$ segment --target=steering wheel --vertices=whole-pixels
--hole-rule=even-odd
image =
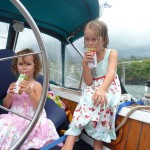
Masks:
[[[46,53],[46,49],[43,41],[39,30],[35,22],[32,17],[22,3],[18,0],[10,0],[16,7],[21,13],[23,15],[27,22],[30,26],[37,40],[40,50],[42,59],[43,67],[43,79],[44,77],[43,85],[43,89],[41,99],[38,106],[33,118],[32,119],[30,123],[27,128],[23,134],[17,142],[11,149],[12,150],[14,150],[19,149],[19,148],[24,142],[36,124],[38,120],[40,114],[43,109],[46,100],[47,94],[47,92],[49,84],[49,69],[47,61],[48,63],[48,58]]]

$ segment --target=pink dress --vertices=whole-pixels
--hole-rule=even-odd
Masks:
[[[9,150],[18,140],[27,128],[30,122],[30,121],[21,117],[11,113],[10,111],[8,114],[4,114],[0,115],[0,150]],[[31,149],[31,148],[38,149],[42,147],[46,142],[53,141],[59,138],[55,127],[52,121],[47,118],[44,108],[41,114],[37,123],[28,137],[20,148],[20,150],[24,150]],[[34,117],[33,116],[35,112],[32,105],[28,95],[24,92],[20,95],[18,94],[14,94],[13,99],[12,105],[10,109],[11,110],[25,117],[30,119]],[[31,86],[31,87],[34,86],[35,81]]]

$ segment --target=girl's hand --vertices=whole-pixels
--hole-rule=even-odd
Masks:
[[[92,99],[93,99],[95,107],[96,106],[101,105],[104,106],[102,105],[107,104],[108,100],[106,93],[107,91],[104,90],[99,87],[95,92],[93,95]]]
[[[89,64],[87,63],[93,61],[93,53],[89,51],[86,51],[84,56],[83,61],[85,64]]]
[[[11,84],[9,88],[8,94],[11,98],[13,96],[15,87],[15,83]]]
[[[11,107],[12,103],[12,98],[14,94],[15,85],[15,81],[14,83],[11,83],[9,87],[8,92],[6,96],[3,101],[3,106],[9,109]]]
[[[19,85],[20,87],[20,91],[23,92],[23,91],[27,93],[29,95],[31,92],[32,91],[29,83],[27,80],[23,80]]]

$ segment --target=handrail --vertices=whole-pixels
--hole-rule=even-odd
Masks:
[[[14,56],[2,58],[0,58],[0,61],[3,61],[15,58],[18,58],[19,57],[32,55],[41,53],[43,52],[33,52],[35,53],[31,53],[20,55]]]
[[[118,63],[118,65],[121,64],[127,64],[137,62],[141,62],[142,63],[144,61],[150,60],[150,59],[142,59],[144,60],[139,60],[131,61],[127,61]]]

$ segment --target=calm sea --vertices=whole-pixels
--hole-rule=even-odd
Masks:
[[[142,99],[140,98],[144,97],[145,91],[145,85],[125,85],[125,88],[129,94],[133,95],[136,99]]]

